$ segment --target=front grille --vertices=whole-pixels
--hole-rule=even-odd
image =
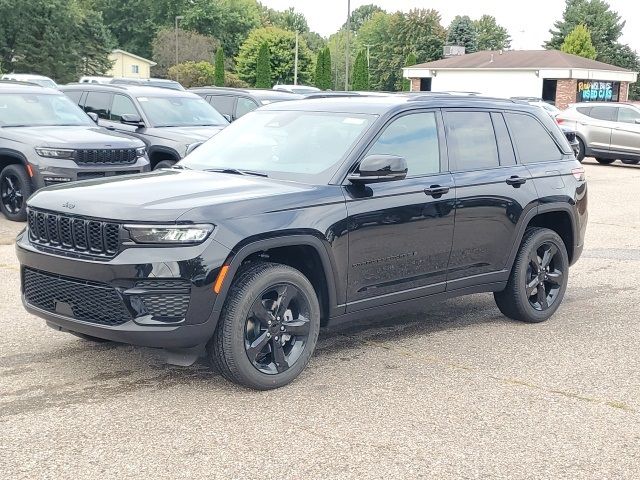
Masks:
[[[104,284],[57,276],[26,268],[23,272],[23,291],[27,303],[39,309],[87,322],[109,326],[115,326],[120,325],[132,319],[121,298],[114,288]]]
[[[78,164],[101,165],[107,165],[130,164],[135,163],[137,157],[135,149],[80,149],[75,151],[75,160]]]
[[[114,257],[118,251],[120,243],[120,224],[89,219],[29,209],[28,214],[29,240],[34,244],[60,251],[109,258]]]
[[[104,178],[105,176],[105,172],[78,172],[77,175],[77,179],[79,180],[83,180],[100,178]]]

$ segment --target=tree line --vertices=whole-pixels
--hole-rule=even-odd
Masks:
[[[0,0],[0,71],[39,73],[63,82],[75,81],[82,75],[99,75],[109,69],[108,53],[115,47],[155,61],[153,76],[177,78],[186,86],[209,84],[233,86],[270,86],[276,83],[293,83],[296,34],[298,38],[298,83],[316,85],[324,89],[343,90],[347,82],[350,89],[392,91],[407,89],[409,84],[402,76],[402,67],[442,58],[444,45],[462,45],[468,51],[509,49],[511,42],[507,29],[488,14],[475,19],[465,15],[455,17],[449,25],[444,25],[437,10],[419,8],[404,12],[388,12],[371,3],[353,10],[349,21],[327,39],[311,31],[305,16],[291,8],[281,12],[264,6],[255,0]],[[566,0],[563,17],[554,23],[544,47],[562,50],[631,69],[640,70],[640,60],[636,51],[619,41],[626,22],[602,0]],[[345,83],[345,67],[347,38],[349,42],[350,77]],[[632,96],[640,95],[640,88],[637,83],[631,90]],[[175,27],[176,15],[179,19],[177,53]]]

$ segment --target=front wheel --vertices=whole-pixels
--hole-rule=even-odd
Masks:
[[[615,162],[615,159],[596,158],[596,161],[601,164],[606,165],[607,165],[611,164]]]
[[[320,324],[320,308],[314,288],[309,281],[300,271],[285,265],[262,262],[248,265],[239,271],[229,291],[216,331],[207,348],[208,355],[216,370],[229,380],[244,386],[260,390],[266,390],[282,387],[294,380],[306,366],[316,345]]]
[[[586,149],[583,140],[578,137],[577,139],[578,143],[578,152],[576,155],[576,159],[581,162],[584,160],[585,156]]]
[[[635,160],[626,159],[625,160],[621,160],[622,163],[628,165],[637,165],[639,162],[640,164],[640,160],[634,159]]]
[[[549,229],[536,227],[527,229],[516,258],[505,290],[494,293],[494,298],[499,309],[505,316],[520,321],[534,323],[545,321],[553,315],[560,305],[564,296],[567,286],[569,261],[564,243],[557,233]]]
[[[32,192],[32,188],[30,180],[23,166],[21,165],[12,164],[5,167],[0,174],[0,208],[8,220],[15,221],[25,221],[27,216],[26,212],[27,206],[27,200]]]

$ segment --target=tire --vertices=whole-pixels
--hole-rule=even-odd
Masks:
[[[622,163],[626,165],[637,165],[639,162],[640,164],[640,160],[632,160],[626,159],[628,160],[621,160]]]
[[[527,228],[518,252],[505,290],[494,293],[494,299],[500,311],[506,316],[512,319],[524,322],[535,323],[543,322],[552,316],[559,307],[565,294],[568,280],[569,264],[568,257],[564,243],[557,233],[549,229],[536,227]],[[542,284],[544,295],[539,291]],[[551,256],[547,259],[547,250]],[[546,266],[550,269],[540,268]]]
[[[596,158],[596,161],[601,164],[606,165],[607,165],[611,164],[615,162],[615,159],[608,159],[600,158]]]
[[[237,274],[229,291],[214,335],[207,345],[207,354],[214,368],[228,380],[243,386],[259,390],[267,390],[282,387],[293,381],[306,366],[316,345],[320,326],[320,308],[315,290],[307,278],[300,271],[285,265],[261,262],[243,267]]]
[[[586,149],[583,140],[578,137],[577,138],[579,149],[575,159],[582,163],[583,159],[584,161]]]
[[[26,221],[27,216],[26,212],[27,204],[27,200],[33,191],[30,179],[22,165],[11,164],[5,167],[0,174],[0,209],[8,220],[20,222]]]
[[[176,161],[172,160],[163,160],[159,162],[153,167],[153,170],[157,170],[163,168],[169,168],[175,165]]]

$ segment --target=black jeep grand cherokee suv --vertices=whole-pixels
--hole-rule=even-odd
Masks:
[[[252,388],[267,389],[286,385],[304,369],[314,349],[320,326],[432,299],[492,291],[500,311],[514,319],[529,322],[545,321],[558,309],[567,286],[569,268],[581,254],[587,218],[587,188],[583,170],[558,127],[541,109],[512,101],[433,95],[408,98],[343,98],[286,102],[263,107],[232,124],[172,168],[131,178],[96,180],[73,187],[57,186],[40,191],[29,200],[28,227],[18,238],[17,251],[22,271],[22,290],[25,307],[56,329],[83,336],[167,349],[170,362],[188,364],[205,352],[226,378]]]

